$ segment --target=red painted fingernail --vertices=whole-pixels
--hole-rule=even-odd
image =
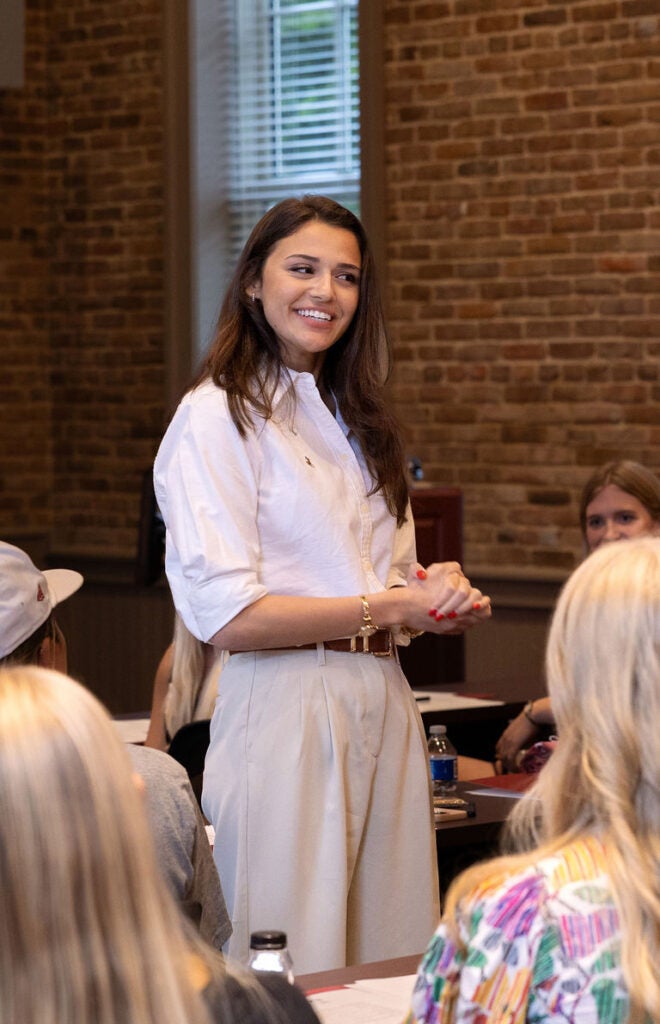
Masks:
[[[453,610],[449,612],[447,617],[451,619],[453,619],[457,617],[457,611]]]
[[[416,575],[418,579],[422,580],[427,578],[427,571],[422,568],[418,570],[417,569]]]
[[[435,614],[435,618],[438,622],[443,620],[445,617],[444,613],[439,612]]]
[[[434,609],[430,609],[428,613],[429,616],[431,617],[435,617],[436,615],[436,610]]]
[[[481,608],[481,603],[479,602],[475,602],[472,607],[474,611],[475,610],[480,610]]]

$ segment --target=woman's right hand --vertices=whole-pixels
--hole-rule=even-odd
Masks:
[[[497,775],[509,772],[514,772],[518,770],[518,758],[521,752],[535,739],[539,732],[539,728],[532,723],[522,711],[518,716],[511,721],[498,740],[495,751],[495,767]]]

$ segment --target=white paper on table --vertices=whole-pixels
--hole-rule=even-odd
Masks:
[[[456,693],[437,692],[414,689],[413,693],[417,701],[420,712],[456,710],[462,710],[480,707],[502,706],[504,702],[500,700],[492,700],[466,696]]]
[[[115,725],[122,740],[126,743],[143,743],[146,738],[150,720],[149,717],[129,717],[125,718],[117,718],[113,719]]]
[[[350,987],[358,990],[375,992],[397,1001],[403,1006],[404,1014],[409,1009],[411,997],[416,979],[416,975],[410,975],[356,980]]]
[[[515,799],[519,799],[524,795],[524,791],[514,790],[502,788],[490,787],[485,787],[483,788],[477,788],[466,791],[471,795],[499,797],[505,797]]]
[[[410,1007],[412,993],[415,981],[415,975],[391,978],[360,980],[340,989],[334,989],[309,995],[309,999],[323,1024],[401,1024]]]

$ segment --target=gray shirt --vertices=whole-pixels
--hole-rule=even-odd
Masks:
[[[148,813],[155,845],[156,855],[166,882],[188,916],[196,924],[203,939],[219,949],[231,936],[232,928],[201,813],[184,768],[167,754],[152,748],[128,744],[129,753],[135,770],[145,783]]]

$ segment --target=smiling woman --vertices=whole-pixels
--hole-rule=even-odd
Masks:
[[[461,632],[490,616],[490,600],[474,589],[455,563],[417,564],[401,437],[383,395],[390,354],[368,241],[361,223],[350,211],[325,197],[309,196],[277,203],[255,226],[242,253],[221,310],[216,336],[197,384],[183,399],[161,444],[155,467],[156,493],[167,529],[167,573],[177,609],[193,634],[229,652],[212,721],[201,802],[219,838],[214,851],[234,928],[229,953],[246,958],[251,930],[276,927],[286,931],[296,968],[303,973],[416,952],[430,934],[438,904],[437,865],[424,731],[414,698],[396,657],[396,647],[425,629],[438,633]]]
[[[352,320],[358,306],[361,256],[357,240],[352,232],[314,220],[276,244],[264,264],[260,279],[249,286],[253,299],[261,301],[264,315],[275,334],[287,366],[299,372],[311,372],[318,380],[326,351],[342,336]]]

